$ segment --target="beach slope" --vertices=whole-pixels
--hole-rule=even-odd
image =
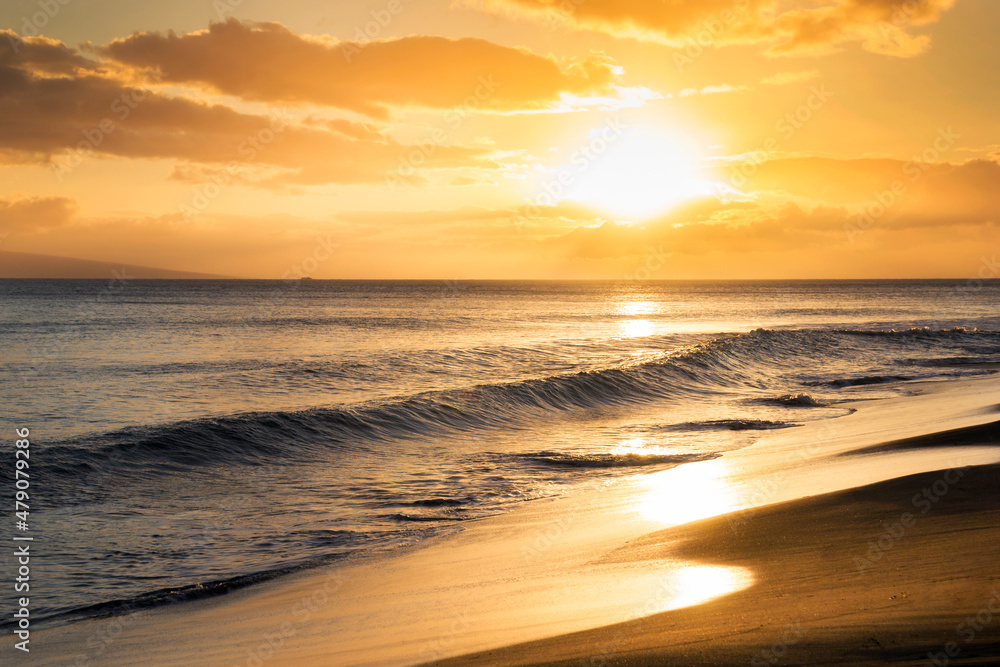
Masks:
[[[616,561],[652,561],[667,557],[750,568],[756,577],[752,587],[707,603],[605,627],[437,663],[443,665],[790,665],[851,664],[961,665],[1000,664],[1000,466],[989,465],[918,474],[854,489],[709,519],[648,535],[605,556]]]

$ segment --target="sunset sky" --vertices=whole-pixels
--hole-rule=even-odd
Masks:
[[[1000,247],[1000,53],[996,44],[1000,3],[989,0],[345,0],[179,0],[167,4],[116,0],[15,0],[0,10],[0,251],[42,254],[242,277],[389,278],[839,278],[1000,277],[994,258]]]

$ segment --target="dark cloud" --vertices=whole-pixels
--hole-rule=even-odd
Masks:
[[[97,63],[81,55],[61,42],[43,37],[20,37],[13,30],[0,29],[0,62],[5,63],[17,62],[21,67],[48,74],[72,74],[81,70],[92,70],[98,67]]]
[[[100,72],[76,53],[55,42],[38,38],[22,41],[16,51],[9,45],[0,51],[0,154],[12,162],[51,162],[62,176],[85,157],[96,154],[135,158],[173,158],[214,165],[272,165],[287,170],[273,185],[380,182],[398,166],[411,147],[385,138],[370,125],[342,120],[299,123],[277,110],[270,115],[242,113],[226,105],[164,95],[154,77],[137,89],[111,74]],[[489,149],[459,147],[440,142],[423,156],[422,166],[426,168],[493,165],[485,157]]]
[[[167,82],[200,85],[249,100],[289,103],[311,103],[351,110],[378,118],[388,117],[388,107],[411,105],[445,109],[470,103],[487,108],[508,110],[544,107],[559,99],[561,93],[592,94],[610,92],[617,71],[608,59],[598,55],[561,67],[554,59],[476,38],[452,39],[420,35],[363,43],[341,42],[299,36],[278,23],[245,23],[231,19],[194,33],[137,33],[97,48],[98,53],[131,66],[160,68]]]

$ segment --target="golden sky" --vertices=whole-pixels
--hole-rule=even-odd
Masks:
[[[304,0],[184,0],[165,4],[117,0],[26,0],[2,3],[0,45],[0,250],[248,277],[383,278],[971,278],[995,271],[1000,211],[1000,56],[996,42],[1000,3],[989,0]]]

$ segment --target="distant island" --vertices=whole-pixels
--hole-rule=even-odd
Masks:
[[[100,279],[112,277],[117,272],[131,278],[142,279],[223,279],[233,277],[223,275],[182,271],[122,263],[107,262],[20,252],[0,251],[0,278],[63,279]]]

